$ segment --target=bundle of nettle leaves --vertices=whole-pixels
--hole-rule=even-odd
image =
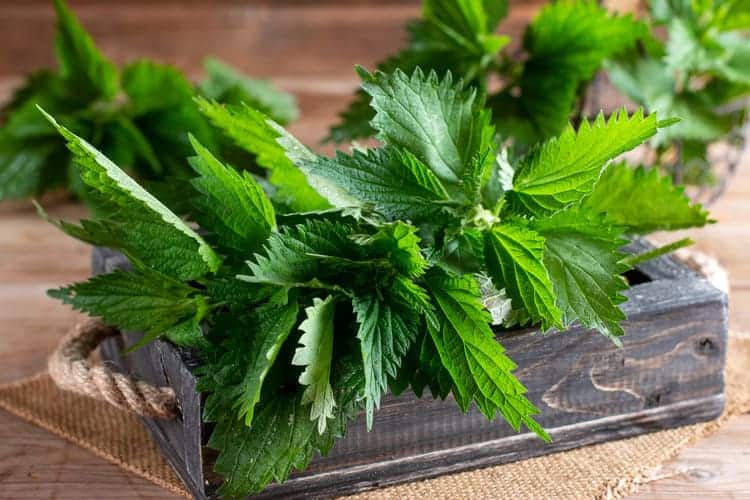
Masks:
[[[592,98],[590,86],[597,72],[604,69],[616,88],[647,111],[684,118],[680,124],[661,130],[649,143],[655,154],[650,164],[675,174],[675,179],[690,184],[714,183],[707,155],[709,145],[737,130],[746,118],[746,106],[735,105],[750,95],[750,4],[745,0],[650,0],[650,15],[636,21],[631,15],[617,15],[590,1],[559,1],[545,6],[527,27],[520,48],[511,50],[509,37],[494,34],[508,10],[506,1],[491,0],[470,2],[460,5],[450,0],[424,0],[422,19],[410,24],[408,47],[378,64],[378,68],[387,72],[397,68],[409,72],[418,66],[425,70],[448,71],[490,92],[486,104],[492,109],[498,135],[512,147],[510,153],[524,153],[530,146],[561,133],[570,121],[578,124],[585,117],[587,96]],[[375,134],[369,123],[373,115],[368,95],[361,90],[329,134],[329,139],[339,143]],[[658,31],[667,26],[666,43]]]
[[[464,412],[473,404],[490,420],[499,413],[517,431],[523,426],[545,440],[550,438],[533,418],[537,414],[491,326],[538,325],[542,331],[567,328],[574,320],[620,343],[625,270],[641,258],[621,251],[627,235],[704,225],[708,215],[656,171],[633,170],[612,160],[654,136],[665,123],[653,115],[618,113],[568,128],[512,163],[498,146],[492,115],[478,90],[445,74],[394,71],[369,73],[359,68],[374,115],[371,124],[381,145],[328,157],[315,154],[260,111],[246,105],[230,106],[199,98],[199,106],[212,123],[279,176],[296,175],[300,200],[313,191],[328,209],[299,213],[274,204],[251,174],[232,169],[191,135],[193,177],[184,219],[168,209],[95,148],[47,116],[66,139],[81,176],[102,209],[97,218],[76,224],[56,222],[63,231],[88,243],[119,249],[131,260],[133,271],[117,271],[49,292],[53,296],[118,328],[145,332],[139,346],[160,337],[196,349],[200,356],[199,390],[206,393],[204,420],[215,424],[208,446],[219,451],[214,469],[225,478],[221,493],[238,497],[261,489],[272,480],[283,481],[293,469],[305,468],[315,452],[326,453],[345,432],[347,421],[364,410],[369,428],[384,393],[411,389],[420,396],[427,388],[436,398],[451,395]]]
[[[534,131],[556,113],[511,92],[486,99],[481,77],[455,81],[449,72],[422,71],[419,61],[404,71],[395,68],[371,73],[360,68],[362,105],[380,145],[325,158],[305,147],[255,105],[218,103],[214,98],[196,100],[203,118],[225,134],[220,142],[204,141],[201,124],[189,139],[193,157],[185,161],[180,208],[171,210],[168,196],[152,194],[137,183],[99,149],[80,137],[71,121],[46,118],[65,137],[78,177],[97,208],[95,217],[77,224],[55,222],[65,233],[89,243],[121,250],[132,262],[132,270],[103,275],[50,292],[54,296],[123,330],[145,332],[138,346],[159,338],[194,349],[201,359],[199,390],[206,394],[204,420],[214,425],[208,445],[219,451],[214,469],[226,478],[221,491],[226,496],[243,496],[306,466],[315,452],[326,453],[346,430],[347,422],[364,410],[369,427],[384,393],[409,389],[445,399],[450,393],[464,412],[473,404],[491,420],[499,413],[516,431],[525,428],[549,440],[534,418],[538,412],[513,374],[514,367],[495,334],[521,324],[561,330],[576,321],[620,343],[625,271],[639,261],[669,250],[664,248],[646,255],[629,255],[621,249],[630,235],[704,225],[708,215],[655,170],[633,169],[614,159],[648,140],[669,124],[640,111],[630,116],[624,111],[560,128],[558,135],[513,156],[499,146],[498,131],[508,127]],[[448,28],[461,19],[472,29],[486,26],[476,50],[493,53],[505,40],[490,33],[504,11],[502,2],[427,2],[437,21],[414,32],[460,40],[463,32]],[[592,3],[560,4],[547,8],[535,22],[536,44],[553,43],[555,29],[566,35],[577,25],[551,13],[566,4],[595,15]],[[226,151],[229,141],[267,171],[269,181],[228,165]],[[68,68],[61,89],[82,75],[101,86],[110,77],[91,76],[97,57],[84,66]],[[199,121],[173,119],[168,145]],[[167,147],[151,148],[160,164],[177,154]],[[576,55],[567,67],[580,66],[589,77],[591,61]],[[497,114],[491,109],[499,98],[518,103]],[[610,39],[605,35],[593,49],[603,52]],[[446,43],[428,45],[450,56]],[[563,51],[576,47],[569,38],[562,38]],[[532,56],[518,75],[533,71]],[[579,36],[600,25],[587,21]],[[66,114],[50,104],[53,114]]]
[[[195,87],[174,67],[143,59],[125,65],[121,70],[104,57],[62,0],[55,0],[57,19],[55,46],[58,71],[39,71],[29,77],[0,112],[0,119],[5,121],[0,128],[0,200],[26,198],[57,188],[66,187],[89,204],[88,190],[72,166],[71,157],[56,131],[38,112],[36,106],[40,106],[52,113],[67,127],[90,142],[133,175],[167,197],[171,206],[179,202],[179,179],[186,179],[191,172],[183,160],[192,150],[186,136],[189,131],[206,146],[220,148],[226,157],[235,151],[210,125],[194,105],[193,98],[198,95],[228,103],[246,102],[263,111],[280,123],[286,123],[298,117],[294,98],[272,88],[267,82],[244,77],[219,61],[208,59],[205,64],[206,79]],[[234,156],[244,169],[254,166],[252,158]]]

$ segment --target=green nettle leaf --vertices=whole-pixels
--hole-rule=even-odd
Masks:
[[[112,273],[96,276],[85,282],[75,284],[48,292],[51,297],[59,299],[76,309],[101,318],[107,323],[115,325],[124,330],[147,332],[142,343],[152,340],[183,321],[193,319],[200,321],[208,311],[207,301],[197,290],[181,282],[148,270],[136,270],[131,272],[116,271]]]
[[[98,224],[99,233],[84,241],[120,248],[130,256],[159,271],[179,279],[191,279],[216,271],[221,262],[213,250],[195,231],[90,144],[58,124],[50,115],[46,116],[68,142],[68,147],[73,154],[82,179],[90,187],[113,209],[113,224],[110,230]],[[106,229],[107,235],[102,234]]]
[[[641,58],[633,60],[624,60],[610,63],[607,67],[610,80],[616,87],[637,103],[662,116],[682,118],[680,122],[674,125],[660,130],[653,141],[658,146],[678,138],[691,140],[708,141],[714,140],[730,130],[733,122],[733,114],[720,114],[716,109],[717,105],[722,104],[723,100],[716,102],[705,92],[696,92],[687,89],[677,93],[677,82],[667,66],[661,61],[649,58]]]
[[[249,78],[242,75],[229,66],[216,59],[210,58],[205,61],[204,67],[208,77],[200,85],[201,94],[208,99],[235,105],[245,103],[262,112],[278,123],[285,124],[297,119],[299,114],[294,97],[289,94],[278,91],[267,81]]]
[[[283,228],[281,232],[272,234],[265,245],[263,254],[256,254],[254,261],[247,262],[253,275],[239,277],[252,282],[288,287],[304,286],[325,287],[325,280],[338,278],[341,270],[334,265],[326,267],[323,257],[325,256],[355,259],[359,257],[355,243],[351,240],[352,228],[339,223],[333,223],[329,221],[310,219],[303,225]]]
[[[542,331],[553,327],[562,328],[561,313],[555,303],[555,295],[548,271],[543,262],[543,256],[545,248],[545,238],[537,232],[515,221],[496,225],[485,233],[484,250],[487,269],[496,287],[505,289],[512,300],[514,308],[524,308],[534,323],[541,322]]]
[[[365,379],[366,417],[368,430],[372,427],[374,410],[380,406],[380,398],[387,391],[389,378],[395,378],[403,358],[417,335],[417,323],[415,314],[375,296],[355,297],[352,302],[359,326],[357,336],[360,340]]]
[[[383,224],[374,235],[358,235],[354,237],[355,241],[361,245],[371,246],[377,253],[388,255],[390,260],[399,271],[413,278],[421,276],[425,271],[428,265],[421,253],[419,236],[416,228],[405,223],[398,221],[393,223]]]
[[[55,43],[55,50],[59,66],[60,75],[71,86],[75,87],[78,95],[93,98],[101,97],[107,99],[114,97],[118,91],[119,79],[117,68],[100,53],[89,36],[64,3],[60,0],[55,0],[55,7],[58,19]]]
[[[336,406],[330,381],[333,348],[335,301],[330,294],[325,300],[318,298],[313,298],[313,306],[306,308],[306,319],[300,324],[299,328],[303,333],[299,340],[300,346],[296,350],[291,364],[306,367],[299,378],[299,383],[306,387],[302,399],[302,404],[311,404],[310,419],[318,422],[318,433],[323,434],[327,425],[327,420],[333,418],[334,407]]]
[[[526,389],[511,373],[517,366],[507,357],[488,325],[490,321],[489,314],[482,304],[477,283],[471,276],[452,277],[440,271],[428,275],[427,285],[438,306],[442,320],[439,327],[430,325],[429,330],[444,366],[450,373],[456,386],[456,398],[465,412],[472,399],[488,418],[493,418],[498,410],[517,432],[522,424],[546,441],[551,439],[532,417],[539,412],[524,396]]]
[[[397,69],[409,74],[419,67],[426,71],[434,71],[442,75],[449,71],[481,86],[485,84],[489,67],[498,53],[510,40],[507,36],[494,35],[498,24],[507,14],[507,2],[503,0],[424,0],[422,19],[409,25],[409,46],[398,54],[379,63],[377,69],[384,72],[391,72]],[[370,137],[376,132],[369,124],[376,114],[370,106],[370,98],[366,92],[359,90],[348,108],[340,116],[342,121],[333,127],[327,140],[343,142],[362,137]]]
[[[354,204],[368,203],[374,206],[376,210],[391,218],[405,217],[415,221],[424,220],[437,215],[447,207],[449,196],[441,182],[430,169],[411,153],[390,147],[362,151],[356,148],[351,156],[338,152],[334,159],[318,156],[306,161],[299,157],[298,166],[312,175],[329,179],[345,191],[348,196],[357,200]],[[341,202],[341,208],[350,207],[354,203],[348,198],[339,196],[334,199]]]
[[[618,337],[625,334],[619,323],[626,318],[618,305],[627,299],[618,292],[627,289],[627,284],[620,275],[630,267],[622,262],[626,256],[618,249],[627,242],[622,236],[622,228],[609,223],[603,215],[595,215],[582,208],[575,207],[558,213],[548,218],[535,221],[531,226],[545,238],[544,262],[554,287],[557,305],[562,313],[562,321],[566,327],[576,320],[586,327],[596,329],[620,345]]]
[[[58,63],[58,71],[41,71],[30,75],[6,105],[0,107],[0,120],[4,121],[0,135],[0,182],[7,179],[0,188],[0,199],[29,197],[61,186],[65,187],[94,210],[103,210],[81,180],[55,130],[36,109],[38,105],[52,114],[64,125],[86,140],[150,189],[159,193],[159,198],[164,204],[180,213],[184,213],[191,187],[187,180],[192,173],[184,158],[193,153],[187,136],[189,132],[209,149],[231,159],[242,169],[254,167],[252,159],[218,135],[196,106],[194,98],[198,90],[177,68],[143,59],[126,64],[121,71],[100,52],[63,0],[55,0],[57,19],[55,46]],[[211,77],[210,89],[228,102],[251,101],[282,121],[295,118],[297,113],[293,97],[274,90],[267,83],[248,79],[215,60],[207,64]],[[297,185],[304,186],[304,176],[293,168],[285,175],[276,174],[277,183],[293,188]],[[309,196],[318,196],[310,189]]]
[[[39,193],[45,187],[46,173],[45,168],[52,157],[60,151],[60,146],[52,143],[40,142],[32,145],[18,140],[0,132],[0,199],[21,199]]]
[[[283,482],[293,469],[303,469],[309,464],[314,452],[318,451],[323,455],[327,454],[336,439],[344,435],[348,420],[355,417],[359,411],[364,379],[361,364],[345,359],[338,363],[333,376],[334,397],[337,402],[336,413],[323,434],[317,433],[317,424],[309,418],[309,407],[301,401],[304,395],[280,391],[260,404],[252,425],[248,427],[235,418],[223,418],[218,421],[207,446],[220,452],[213,468],[225,478],[219,492],[223,495],[238,497],[260,491],[271,481]]]
[[[641,109],[630,118],[623,108],[606,120],[601,113],[593,123],[584,120],[577,132],[569,126],[559,138],[553,138],[533,150],[521,160],[513,179],[513,191],[505,194],[517,207],[532,214],[544,214],[558,210],[579,200],[593,189],[605,164],[610,160],[625,152],[634,148],[656,133],[658,125],[655,113],[644,117]]]
[[[199,176],[192,180],[192,184],[202,196],[195,203],[201,213],[198,220],[203,228],[210,228],[216,234],[219,245],[241,253],[248,253],[258,250],[271,232],[276,230],[275,212],[261,186],[246,172],[242,174],[231,168],[224,165],[196,140],[191,135],[191,141],[198,156],[191,158],[190,163]]]
[[[646,25],[628,16],[615,16],[593,1],[576,1],[555,2],[545,6],[529,26],[523,40],[523,47],[529,55],[517,84],[492,97],[489,103],[497,119],[497,125],[502,136],[512,138],[521,145],[529,146],[553,136],[564,130],[573,111],[580,85],[590,80],[606,59],[634,46],[637,40],[648,36]]]
[[[441,81],[433,71],[426,77],[418,67],[410,77],[399,69],[389,74],[378,72],[372,75],[360,68],[360,73],[364,81],[362,87],[372,98],[371,106],[377,111],[371,125],[378,131],[378,137],[389,144],[402,147],[412,153],[429,167],[438,178],[449,183],[458,184],[475,153],[495,148],[491,143],[493,132],[489,114],[482,111],[483,101],[476,96],[476,90],[464,89],[462,83],[455,85],[449,72]]]
[[[633,168],[624,163],[610,165],[603,173],[593,192],[583,200],[582,207],[589,211],[604,214],[613,221],[625,227],[626,231],[632,234],[641,234],[661,230],[671,230],[702,226],[710,222],[707,212],[698,204],[691,204],[690,200],[684,193],[683,187],[673,185],[671,178],[660,174],[658,170],[641,167]]]
[[[264,114],[245,105],[235,106],[227,106],[198,98],[197,102],[204,115],[218,128],[234,141],[238,146],[254,155],[259,165],[272,171],[269,180],[277,189],[277,198],[283,204],[290,206],[293,210],[302,212],[324,209],[330,206],[323,197],[310,187],[303,173],[289,159],[284,149],[277,141],[281,134],[272,125]]]
[[[263,383],[268,371],[274,363],[282,345],[296,324],[299,307],[296,302],[279,306],[269,306],[258,308],[254,311],[250,324],[250,333],[252,339],[248,347],[248,358],[243,379],[237,387],[235,407],[239,410],[239,415],[244,419],[245,425],[250,426],[253,421],[255,406],[260,400]]]

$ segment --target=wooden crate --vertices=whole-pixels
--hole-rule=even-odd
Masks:
[[[713,419],[719,415],[724,407],[723,376],[727,343],[727,296],[668,256],[640,266],[628,276],[634,285],[627,293],[624,348],[618,348],[600,334],[579,327],[542,336],[535,328],[497,335],[519,366],[516,374],[528,389],[528,397],[541,411],[538,421],[548,430],[554,442],[545,445],[531,433],[517,434],[499,418],[490,423],[475,408],[463,415],[453,401],[418,399],[412,394],[385,397],[371,433],[366,432],[363,416],[349,426],[348,433],[326,457],[316,457],[306,471],[294,474],[284,485],[270,485],[261,497],[305,498],[333,496],[470,469],[505,463],[554,452]],[[201,421],[201,397],[195,390],[196,381],[191,372],[198,362],[190,352],[159,340],[123,358],[122,350],[140,337],[133,333],[109,341],[103,348],[103,357],[127,372],[152,383],[173,386],[180,403],[182,417],[172,422],[145,420],[145,424],[191,493],[198,499],[214,497],[221,479],[211,472],[213,452],[203,447],[209,433]],[[94,273],[101,273],[128,266],[123,256],[101,248],[93,253]],[[638,240],[630,244],[640,252],[649,246]]]

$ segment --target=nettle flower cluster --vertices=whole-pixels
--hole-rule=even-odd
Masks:
[[[451,395],[464,412],[473,404],[491,420],[499,413],[517,431],[523,426],[546,440],[550,438],[533,418],[537,413],[491,325],[538,324],[542,330],[564,329],[575,320],[615,340],[623,333],[621,303],[628,256],[620,250],[628,234],[706,224],[706,213],[654,171],[634,170],[610,161],[652,137],[662,125],[654,115],[620,113],[563,132],[512,164],[497,144],[491,116],[477,92],[447,74],[359,71],[375,115],[371,123],[382,145],[327,157],[314,153],[262,113],[246,105],[227,106],[206,100],[197,101],[205,116],[239,146],[254,155],[284,189],[284,204],[272,203],[255,175],[230,168],[192,137],[195,156],[188,160],[195,173],[182,219],[91,146],[58,124],[76,159],[81,176],[103,208],[100,217],[77,224],[57,223],[66,233],[93,244],[119,249],[132,261],[133,271],[109,273],[50,293],[120,329],[145,331],[142,344],[159,337],[197,349],[202,358],[199,389],[207,394],[204,419],[216,423],[208,445],[219,452],[215,467],[225,478],[222,493],[235,497],[262,489],[270,480],[283,481],[293,468],[305,468],[315,452],[326,453],[363,408],[370,427],[383,394],[411,388],[420,396],[427,387],[436,398]],[[321,210],[291,213],[284,208],[311,201]],[[508,313],[491,315],[484,302],[502,303]]]

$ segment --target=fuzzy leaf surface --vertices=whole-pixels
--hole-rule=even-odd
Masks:
[[[337,402],[336,412],[323,434],[317,433],[317,424],[309,418],[309,407],[302,402],[303,395],[299,392],[280,392],[259,405],[252,426],[248,427],[235,418],[221,418],[209,439],[208,446],[220,452],[213,469],[225,478],[219,493],[232,497],[240,497],[262,490],[271,480],[284,481],[293,469],[301,470],[307,467],[315,452],[326,455],[336,440],[344,435],[348,420],[355,417],[361,408],[361,397],[364,381],[361,365],[346,359],[337,364],[333,377],[334,397]]]
[[[269,182],[277,188],[276,196],[280,202],[300,212],[324,209],[330,206],[325,199],[310,186],[302,171],[297,168],[288,157],[284,149],[277,141],[281,133],[269,123],[269,118],[262,113],[245,105],[235,106],[226,106],[200,98],[196,100],[200,108],[213,124],[236,143],[241,148],[254,155],[259,166],[272,170]]]
[[[96,223],[99,233],[87,241],[119,248],[156,270],[179,279],[192,279],[217,270],[220,264],[219,258],[208,244],[182,220],[90,144],[58,124],[48,115],[49,119],[68,142],[68,147],[73,154],[82,179],[90,187],[95,190],[103,201],[117,214],[113,216],[115,223],[111,228]]]
[[[372,98],[371,106],[377,111],[371,125],[378,131],[378,138],[389,144],[401,147],[409,151],[427,165],[439,179],[456,185],[462,177],[472,158],[476,153],[494,149],[492,142],[494,130],[489,120],[489,114],[482,110],[483,103],[474,89],[465,89],[462,83],[455,84],[449,72],[441,81],[435,72],[426,75],[418,67],[410,76],[400,70],[389,74],[378,72],[372,75],[363,72],[363,88]]]
[[[185,320],[195,318],[199,320],[207,313],[207,304],[204,298],[192,287],[152,271],[140,270],[126,272],[118,270],[112,273],[96,276],[84,282],[74,284],[47,292],[50,296],[73,306],[73,308],[103,319],[106,324],[115,325],[120,329],[146,332],[147,339],[152,339]]]
[[[368,429],[372,428],[374,409],[379,408],[381,396],[387,392],[389,378],[395,378],[404,357],[417,335],[417,319],[413,312],[397,306],[390,302],[375,296],[355,297],[352,302],[359,326],[357,337],[360,341],[365,380],[366,415]]]

